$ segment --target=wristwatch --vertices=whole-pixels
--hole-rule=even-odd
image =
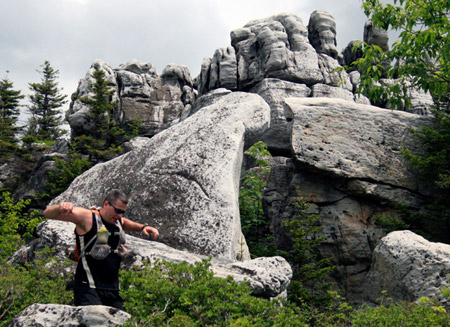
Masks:
[[[145,222],[141,229],[142,232],[146,226],[150,226],[146,223]]]

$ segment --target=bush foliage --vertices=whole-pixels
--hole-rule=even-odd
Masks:
[[[185,263],[177,264],[165,262],[158,262],[151,267],[140,268],[121,273],[122,296],[124,297],[126,309],[133,316],[128,326],[160,326],[164,325],[177,326],[273,326],[275,321],[281,321],[285,319],[286,314],[292,315],[292,322],[302,322],[291,326],[306,326],[304,318],[296,316],[293,309],[281,308],[277,301],[272,302],[251,296],[251,288],[246,284],[239,284],[230,277],[225,279],[215,278],[213,273],[210,269],[210,260],[204,260],[189,266]]]
[[[67,278],[59,271],[65,264],[56,262],[47,251],[38,254],[33,263],[17,266],[11,265],[7,260],[19,247],[32,237],[33,231],[42,220],[35,213],[27,214],[24,210],[29,201],[21,200],[15,203],[11,196],[8,192],[2,192],[0,199],[0,327],[28,306],[34,303],[56,303],[67,304],[71,302],[72,294],[66,290]]]

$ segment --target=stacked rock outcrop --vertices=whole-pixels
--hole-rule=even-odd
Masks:
[[[91,127],[86,116],[90,108],[78,98],[92,95],[90,87],[95,81],[92,76],[95,69],[102,70],[105,74],[108,85],[114,92],[111,100],[116,102],[113,118],[123,126],[139,119],[143,136],[152,136],[169,127],[183,116],[190,112],[196,96],[196,92],[193,88],[193,82],[187,67],[172,64],[165,67],[161,75],[157,74],[152,64],[138,62],[134,60],[123,64],[115,69],[102,60],[95,60],[84,78],[80,80],[77,92],[72,95],[72,101],[66,117],[70,125],[73,137],[84,134],[88,134]]]

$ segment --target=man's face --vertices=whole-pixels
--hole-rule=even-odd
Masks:
[[[103,217],[105,221],[111,224],[115,224],[123,215],[125,212],[127,205],[122,202],[121,200],[117,200],[114,204],[112,204],[107,201],[105,201],[104,207],[105,211]]]

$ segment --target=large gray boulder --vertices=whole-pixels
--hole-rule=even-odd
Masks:
[[[306,200],[312,203],[310,211],[321,215],[322,234],[326,239],[319,249],[322,256],[331,258],[331,263],[337,267],[331,278],[343,289],[349,301],[359,302],[365,287],[363,283],[370,268],[373,250],[384,234],[382,228],[376,225],[374,220],[377,215],[396,215],[396,203],[401,203],[417,211],[422,206],[426,190],[418,189],[414,175],[400,152],[404,146],[417,154],[419,149],[409,129],[431,124],[430,118],[399,111],[393,111],[339,99],[325,98],[290,98],[285,101],[293,116],[292,129],[292,158],[276,158],[264,196],[266,209],[271,221],[278,248],[288,249],[293,243],[285,229],[283,221],[292,217],[293,211],[291,200],[296,194],[296,189],[298,185]]]
[[[32,304],[21,312],[5,326],[12,327],[73,327],[86,326],[93,327],[116,326],[124,325],[131,316],[125,312],[114,308],[99,305],[93,306],[75,307],[66,305],[48,304]]]
[[[393,232],[382,238],[373,253],[373,262],[364,284],[366,289],[364,293],[364,299],[369,302],[377,303],[383,291],[387,291],[387,296],[396,301],[400,300],[415,301],[422,297],[436,298],[443,302],[449,301],[443,296],[442,288],[449,286],[448,279],[450,272],[450,245],[446,244],[429,242],[422,237],[410,231],[405,230]]]
[[[160,240],[168,245],[200,254],[232,260],[249,258],[249,253],[241,231],[238,201],[240,172],[244,148],[252,145],[269,126],[270,110],[265,101],[259,95],[236,92],[221,97],[212,105],[202,108],[194,115],[154,136],[144,145],[110,161],[95,166],[77,178],[66,191],[51,202],[72,201],[75,205],[87,207],[103,202],[105,194],[112,188],[121,188],[131,197],[126,215],[135,220],[155,226],[160,229]]]
[[[423,125],[431,125],[432,119],[400,111],[393,111],[356,103],[339,99],[315,98],[295,99],[284,100],[294,113],[294,125],[292,133],[292,145],[295,159],[303,164],[332,173],[337,176],[368,181],[388,185],[393,185],[413,191],[417,190],[416,180],[414,174],[399,151],[405,147],[414,152],[419,152],[419,146],[409,131],[410,128],[419,128]]]

